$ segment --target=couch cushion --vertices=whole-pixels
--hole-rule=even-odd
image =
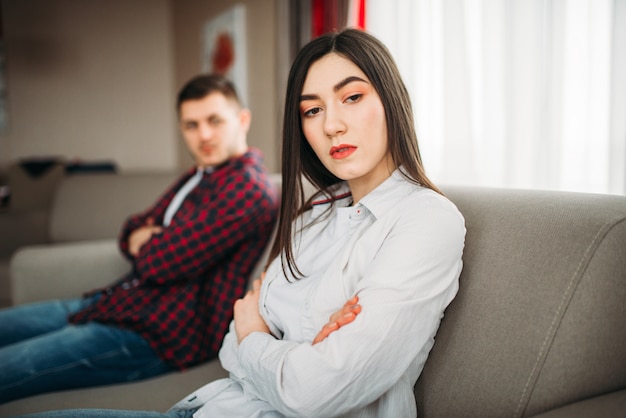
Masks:
[[[534,416],[533,418],[573,418],[606,417],[610,417],[617,418],[626,416],[626,390],[615,392],[584,400]]]
[[[92,289],[104,287],[108,285],[130,270],[132,264],[119,252],[116,239],[109,239],[22,247],[18,250],[11,259],[10,265],[11,293],[13,305],[44,300],[77,297]]]
[[[65,176],[64,164],[59,161],[40,161],[39,163],[46,168],[40,171],[36,171],[30,173],[27,167],[30,163],[37,164],[38,160],[26,161],[10,164],[8,176],[10,189],[10,207],[13,212],[29,211],[36,210],[49,210],[49,209],[58,186]]]
[[[462,188],[451,187],[444,190],[465,216],[467,231],[464,264],[458,295],[447,310],[428,361],[415,389],[420,417],[482,416],[489,417],[533,415],[579,400],[626,387],[626,328],[624,324],[624,302],[626,294],[626,197],[570,193]]]

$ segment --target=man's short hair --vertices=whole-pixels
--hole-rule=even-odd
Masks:
[[[203,74],[193,78],[186,83],[178,93],[177,102],[177,111],[179,112],[183,102],[191,100],[199,100],[215,92],[219,92],[229,99],[233,100],[241,106],[242,104],[237,93],[234,83],[222,75],[214,74]]]

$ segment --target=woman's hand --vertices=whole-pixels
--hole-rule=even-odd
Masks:
[[[259,310],[259,301],[261,282],[264,276],[253,281],[251,290],[249,290],[243,298],[237,300],[234,305],[234,317],[235,329],[239,343],[252,332],[264,332],[269,333],[269,328],[261,316]]]
[[[313,340],[312,345],[316,344],[322,341],[326,338],[333,332],[345,325],[352,322],[361,311],[361,307],[358,303],[358,297],[356,294],[354,297],[347,301],[341,309],[330,316],[328,323],[324,325],[322,329]]]

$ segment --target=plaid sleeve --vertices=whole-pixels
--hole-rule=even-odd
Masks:
[[[274,218],[276,203],[274,194],[266,189],[266,185],[255,180],[250,172],[240,172],[226,178],[206,179],[193,191],[182,205],[174,220],[170,225],[144,245],[135,261],[135,274],[137,278],[159,284],[174,281],[192,279],[215,267],[225,258],[236,252],[239,246],[258,233],[260,224],[264,232]]]
[[[160,224],[166,209],[176,192],[187,180],[195,171],[195,167],[182,176],[168,189],[163,193],[151,207],[140,213],[129,216],[122,226],[118,239],[118,246],[121,252],[130,260],[136,259],[129,253],[128,240],[131,233],[138,228],[146,224],[148,218],[153,218],[156,224]]]

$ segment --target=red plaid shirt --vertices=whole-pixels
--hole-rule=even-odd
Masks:
[[[69,318],[71,322],[77,324],[92,321],[114,325],[135,331],[147,339],[158,355],[174,368],[182,369],[208,360],[216,356],[232,316],[234,301],[243,295],[249,278],[271,235],[278,211],[278,193],[261,164],[261,153],[252,149],[243,156],[229,161],[209,174],[205,174],[199,185],[189,193],[174,216],[170,225],[145,244],[136,258],[129,255],[127,239],[132,231],[145,224],[148,217],[152,217],[156,224],[162,224],[164,212],[178,189],[196,172],[196,166],[181,177],[147,212],[129,217],[122,230],[119,241],[121,250],[133,263],[133,270],[108,288],[98,290],[102,295],[95,304]]]

